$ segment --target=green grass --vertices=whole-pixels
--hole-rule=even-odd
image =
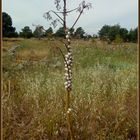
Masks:
[[[74,58],[73,77],[73,91],[71,97],[73,127],[74,135],[76,140],[123,140],[127,139],[128,140],[137,139],[137,44],[125,44],[122,46],[113,45],[95,44],[90,41],[74,40],[72,45],[73,47]],[[26,139],[31,140],[65,140],[67,137],[67,129],[65,109],[65,96],[66,92],[64,88],[64,80],[63,59],[60,53],[53,45],[55,44],[61,47],[65,52],[65,50],[59,41],[41,40],[30,39],[28,40],[19,40],[13,43],[12,41],[4,42],[4,47],[9,48],[16,44],[19,44],[24,47],[17,50],[17,55],[14,59],[5,52],[3,57],[3,67],[4,71],[3,76],[3,93],[2,97],[3,109],[3,136],[5,140],[22,140]],[[10,91],[9,93],[8,81],[10,81]],[[44,59],[45,57],[45,61],[41,61]]]

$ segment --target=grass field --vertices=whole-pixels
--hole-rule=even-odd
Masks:
[[[137,77],[137,44],[125,43],[121,45],[109,44],[99,41],[91,40],[87,41],[79,40],[73,40],[72,44],[74,57],[73,78],[73,91],[71,96],[72,114],[72,123],[75,140],[137,140],[137,86],[138,82]],[[61,47],[64,52],[65,50],[63,45],[57,38],[57,41],[45,39],[41,40],[33,39],[5,39],[3,42],[3,87],[2,99],[3,115],[3,136],[4,140],[67,140],[67,129],[65,109],[65,96],[66,92],[64,88],[64,68],[63,59],[59,51],[56,47]],[[8,53],[8,50],[17,45],[21,46],[16,51],[15,55],[13,56]]]

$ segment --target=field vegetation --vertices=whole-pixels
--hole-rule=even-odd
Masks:
[[[135,43],[108,44],[97,39],[83,40],[74,39],[72,43],[74,59],[73,74],[73,90],[71,99],[72,111],[72,124],[75,140],[137,140],[137,86],[138,82],[137,77],[138,73],[137,64],[137,44]],[[4,140],[66,140],[68,134],[67,129],[65,109],[66,100],[65,97],[66,92],[64,88],[64,68],[63,59],[57,47],[61,47],[64,52],[65,49],[59,38],[57,40],[44,38],[40,40],[32,38],[33,39],[11,38],[12,39],[4,38],[3,45],[3,87],[2,98],[3,120],[3,136]],[[13,54],[9,50],[15,46],[19,46]]]

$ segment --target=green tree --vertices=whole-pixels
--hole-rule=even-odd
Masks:
[[[18,33],[16,32],[16,28],[12,26],[12,18],[10,17],[11,16],[6,13],[4,11],[2,14],[2,19],[3,25],[2,23],[3,27],[3,31],[1,32],[3,32],[3,36],[6,37],[18,37]]]
[[[45,36],[50,37],[54,36],[53,35],[53,31],[52,27],[50,27],[46,30],[45,35]]]
[[[86,33],[85,32],[84,39],[87,40],[92,38],[92,36]]]
[[[43,28],[44,30],[43,26],[37,26],[33,34],[34,36],[35,37],[39,39],[40,41],[41,37],[43,37],[44,33],[44,32]]]
[[[128,39],[131,43],[132,42],[136,43],[138,40],[138,28],[134,28],[136,29],[131,29],[128,34]]]
[[[120,26],[121,25],[116,24],[118,25],[111,26],[108,34],[108,37],[111,42],[115,40],[116,36],[119,34]]]
[[[99,29],[98,35],[99,33],[99,38],[103,40],[107,40],[107,39],[109,36],[110,26],[108,25],[104,25],[101,29],[100,31]]]
[[[22,32],[20,32],[20,36],[25,38],[29,38],[33,37],[33,35],[32,31],[29,26],[25,26],[22,30]]]
[[[56,31],[55,36],[58,37],[65,37],[65,34],[64,29],[65,28],[61,27]]]
[[[85,31],[84,31],[82,27],[78,27],[76,30],[74,35],[76,36],[74,37],[80,38],[84,38]]]
[[[122,38],[124,42],[126,42],[128,38],[128,30],[125,28],[120,28],[119,33],[120,37]]]
[[[112,26],[106,25],[104,25],[101,29],[101,31],[100,29],[98,33],[100,38],[101,39],[106,40],[110,40],[108,41],[111,42],[115,40],[118,35],[121,37],[119,38],[122,38],[124,42],[127,41],[128,37],[128,30],[125,28],[121,28],[120,25],[117,24]]]

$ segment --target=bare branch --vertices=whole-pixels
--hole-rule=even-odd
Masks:
[[[64,44],[66,49],[67,49],[68,52],[69,50],[69,48],[67,46],[69,45],[67,44],[61,40],[57,40]]]
[[[88,3],[86,4],[84,0],[79,6],[77,9],[77,11],[79,11],[80,12],[76,20],[72,26],[71,29],[73,29],[80,17],[84,10],[84,9],[88,9],[88,10],[92,7],[91,4],[92,3]]]
[[[61,24],[63,25],[63,23],[58,19],[57,21]]]
[[[65,12],[68,13],[69,13],[77,10],[79,7],[76,8]]]
[[[57,25],[57,21],[61,23],[63,26],[63,23],[58,19],[56,19],[52,21],[51,24],[52,25],[53,25],[54,29]]]
[[[60,52],[61,53],[63,58],[66,63],[68,62],[65,60],[65,56],[62,50],[58,47],[56,47]]]
[[[82,10],[74,23],[71,28],[72,29],[73,29],[80,17],[83,12],[83,8]]]
[[[43,15],[45,19],[46,17],[48,20],[52,20],[52,18],[50,14],[50,12],[52,12],[60,19],[64,22],[64,20],[57,14],[58,13],[52,10],[51,10],[47,12]]]
[[[63,24],[65,34],[66,32],[66,0],[63,0],[64,4],[63,11],[64,11],[63,16]]]

